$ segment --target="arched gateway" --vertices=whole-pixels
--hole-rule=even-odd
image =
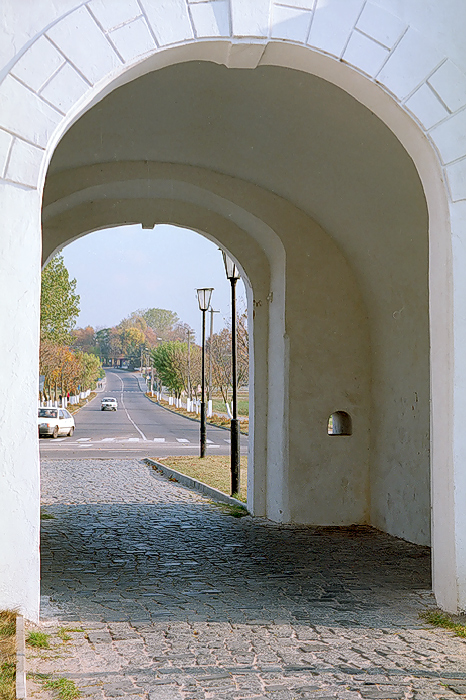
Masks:
[[[395,2],[374,3],[363,0],[291,0],[285,4],[268,0],[68,1],[62,17],[45,7],[32,16],[9,0],[11,43],[5,53],[0,92],[0,195],[2,204],[0,338],[0,458],[2,478],[0,517],[2,536],[0,606],[19,606],[31,619],[38,616],[39,576],[39,488],[36,416],[38,324],[42,215],[44,259],[77,237],[98,228],[132,222],[148,227],[164,222],[190,227],[217,241],[238,260],[250,285],[250,306],[254,313],[254,435],[247,497],[251,511],[278,521],[323,524],[369,523],[392,534],[433,546],[434,588],[439,604],[450,611],[466,607],[466,533],[464,459],[466,449],[460,418],[466,397],[461,342],[465,329],[462,281],[465,147],[461,135],[466,103],[466,78],[446,50],[423,33],[424,10],[397,16]],[[446,22],[453,36],[456,17]]]

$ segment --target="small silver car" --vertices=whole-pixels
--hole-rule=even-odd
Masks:
[[[116,399],[112,397],[106,397],[102,399],[101,404],[101,409],[102,411],[107,410],[111,410],[116,411],[118,406],[118,403]]]
[[[38,408],[38,426],[39,436],[49,435],[53,438],[58,438],[59,435],[63,435],[72,436],[75,428],[75,424],[74,419],[70,413],[64,408],[48,407]]]

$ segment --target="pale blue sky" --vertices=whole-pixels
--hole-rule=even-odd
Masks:
[[[78,292],[81,298],[81,312],[76,326],[110,327],[117,324],[132,312],[140,308],[157,307],[173,310],[196,331],[197,339],[200,342],[201,316],[197,301],[196,288],[201,287],[214,287],[212,306],[221,313],[214,315],[214,331],[219,330],[230,317],[230,284],[225,275],[222,256],[216,245],[195,232],[169,225],[157,225],[154,230],[143,230],[140,225],[130,225],[91,233],[68,245],[62,252],[71,278],[76,278]],[[238,303],[246,305],[244,287],[241,279],[237,286]]]

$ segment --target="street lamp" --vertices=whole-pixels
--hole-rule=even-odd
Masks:
[[[201,289],[197,289],[197,292],[199,307],[202,312],[202,357],[201,380],[201,413],[200,436],[200,456],[201,458],[205,457],[206,445],[206,422],[205,399],[205,314],[209,306],[213,288],[205,288]]]
[[[237,343],[236,320],[236,283],[240,276],[239,272],[233,260],[224,252],[222,252],[227,277],[230,281],[231,285],[231,302],[232,324],[232,388],[233,394],[232,399],[231,442],[231,494],[238,494],[240,490],[240,469],[239,465],[240,455],[240,443],[239,422],[237,416]]]

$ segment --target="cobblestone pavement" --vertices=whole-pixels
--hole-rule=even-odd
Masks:
[[[31,669],[71,677],[86,698],[111,698],[123,696],[128,700],[218,700],[367,699],[426,700],[458,698],[458,693],[466,693],[466,643],[448,631],[430,628],[418,619],[419,610],[435,605],[430,590],[429,551],[365,527],[345,528],[282,526],[251,517],[233,518],[204,498],[164,478],[137,460],[52,461],[42,463],[43,502],[45,510],[55,518],[42,521],[42,595],[51,633],[60,625],[72,629],[68,643],[53,635],[53,651],[30,652]]]

